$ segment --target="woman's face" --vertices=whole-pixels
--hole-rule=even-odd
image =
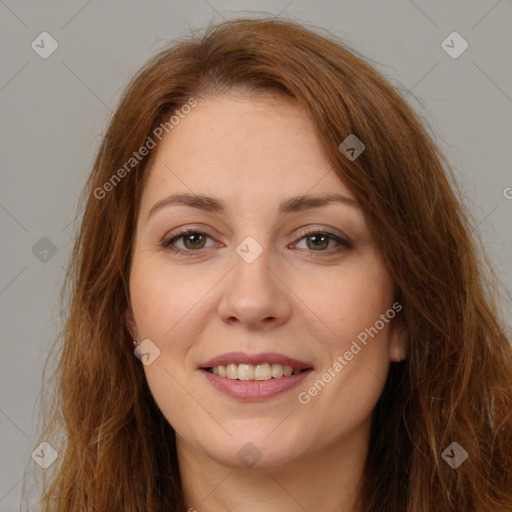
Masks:
[[[393,303],[393,283],[380,260],[361,211],[350,192],[326,161],[309,118],[294,101],[277,95],[228,95],[199,102],[165,137],[152,162],[143,196],[137,225],[130,279],[132,311],[126,314],[133,335],[151,355],[144,357],[149,364],[143,366],[151,392],[164,416],[176,430],[179,450],[189,451],[230,466],[249,466],[258,460],[258,467],[274,467],[367,441],[372,412],[383,389],[390,363],[405,355],[405,342],[391,319],[402,306]]]

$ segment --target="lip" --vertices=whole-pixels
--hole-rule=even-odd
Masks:
[[[309,368],[299,374],[293,375],[287,377],[275,378],[265,381],[243,381],[220,376],[209,372],[205,369],[201,367],[200,371],[217,390],[230,397],[245,402],[254,402],[267,400],[277,396],[299,385],[306,377],[312,373],[313,369]]]
[[[290,366],[295,369],[304,370],[313,368],[312,364],[289,357],[282,354],[269,352],[254,354],[249,354],[242,352],[230,352],[215,357],[201,364],[199,368],[201,369],[212,368],[221,365],[225,366],[232,363],[235,364],[250,364],[254,365],[266,363],[275,364],[280,364]]]

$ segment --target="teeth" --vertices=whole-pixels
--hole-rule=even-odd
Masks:
[[[272,377],[270,364],[266,363],[258,365],[257,364],[254,368],[254,379],[257,380],[268,380]]]
[[[274,363],[273,364],[265,363],[256,365],[246,364],[236,364],[232,363],[225,366],[221,365],[216,367],[211,368],[212,373],[235,380],[235,379],[248,381],[249,380],[254,380],[265,381],[274,378],[280,378],[284,376],[296,375],[302,372],[298,369],[294,369],[290,366]]]
[[[226,377],[232,379],[238,379],[238,365],[234,364],[228,364],[226,367]]]
[[[274,378],[279,378],[283,376],[284,374],[284,370],[283,365],[279,364],[272,364],[271,369],[273,379]]]
[[[253,380],[254,378],[254,366],[249,364],[239,364],[238,367],[238,379],[241,380]]]

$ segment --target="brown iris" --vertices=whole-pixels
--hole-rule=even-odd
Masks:
[[[203,248],[206,239],[205,235],[197,233],[192,233],[194,234],[190,234],[183,236],[183,242],[186,248],[189,249],[199,249]],[[191,247],[187,246],[187,245],[190,241],[191,245]],[[202,240],[198,239],[202,238]]]
[[[313,247],[317,249],[324,249],[328,246],[330,237],[326,235],[322,234],[313,234],[315,235],[311,235],[307,236],[307,240],[308,248],[311,248],[310,243],[311,240],[317,240],[324,239],[318,244],[315,242],[313,242]]]

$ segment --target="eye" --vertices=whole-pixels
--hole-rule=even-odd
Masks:
[[[192,228],[186,228],[181,230],[179,234],[174,233],[169,237],[165,238],[162,242],[162,246],[167,249],[180,253],[189,255],[192,253],[205,248],[205,242],[207,238],[212,238],[207,234]],[[174,243],[183,239],[184,248],[175,247]]]
[[[344,249],[349,249],[353,248],[353,244],[348,240],[339,235],[330,232],[318,230],[308,230],[300,233],[302,238],[291,245],[310,252],[325,253],[329,254]],[[207,238],[214,239],[207,234],[191,227],[186,227],[178,232],[173,233],[162,241],[162,247],[180,254],[187,255],[192,255],[203,249],[207,249],[219,245],[215,242],[209,247],[205,245]],[[326,250],[333,242],[339,246],[333,250]],[[306,240],[306,247],[297,247],[302,240]],[[183,248],[177,247],[174,245],[181,240]]]
[[[292,245],[297,246],[303,240],[307,241],[305,249],[311,252],[336,252],[343,248],[350,249],[354,246],[350,241],[336,234],[330,232],[315,230],[309,230],[301,233],[302,238],[297,242]],[[335,251],[326,251],[332,241],[339,246]]]

